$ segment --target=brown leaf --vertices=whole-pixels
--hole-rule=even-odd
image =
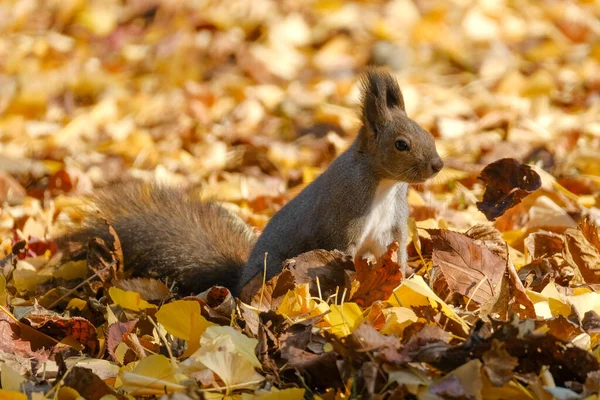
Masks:
[[[93,354],[97,349],[99,344],[95,327],[91,322],[83,318],[79,317],[64,318],[57,315],[45,314],[30,314],[23,320],[35,329],[51,337],[61,340],[67,337],[71,337],[84,346]]]
[[[343,387],[342,380],[337,365],[337,355],[335,351],[331,351],[317,355],[296,348],[292,348],[289,353],[289,358],[287,363],[285,369],[294,368],[306,375],[314,387],[322,390],[326,388],[334,388]]]
[[[583,383],[588,372],[598,370],[599,366],[597,359],[590,352],[572,345],[549,334],[543,335],[533,333],[535,326],[532,320],[520,321],[516,318],[507,322],[495,321],[491,324],[480,324],[472,331],[468,340],[459,346],[454,346],[444,353],[442,358],[433,364],[443,371],[449,371],[474,358],[482,358],[485,353],[492,349],[493,340],[503,341],[506,352],[517,359],[519,363],[515,370],[522,374],[527,373],[539,374],[542,368],[548,365],[557,385],[563,385],[566,380],[575,381]]]
[[[484,194],[483,201],[477,203],[478,209],[483,212],[488,220],[492,221],[502,215],[508,209],[520,203],[524,197],[541,187],[541,179],[537,173],[527,165],[521,163],[514,159],[508,158],[504,158],[488,165],[484,168],[479,178],[483,181],[486,186],[486,190]]]
[[[488,377],[494,386],[501,386],[510,381],[513,377],[513,370],[518,364],[518,359],[510,355],[504,348],[503,343],[497,340],[492,340],[491,349],[483,354],[482,358],[484,365],[484,369]]]
[[[508,250],[506,242],[502,238],[502,234],[493,226],[481,224],[476,224],[467,231],[465,235],[475,240],[476,244],[480,244],[476,241],[481,241],[489,250],[506,260],[508,257]]]
[[[275,276],[271,279],[262,287],[260,287],[250,302],[251,306],[259,309],[262,311],[276,310],[279,306],[284,295],[295,287],[295,279],[290,270],[284,270],[283,272]]]
[[[89,369],[76,366],[72,368],[64,379],[64,385],[74,389],[84,398],[90,400],[98,400],[107,395],[113,396],[120,400],[127,399],[127,397],[119,394],[113,390],[103,381]]]
[[[428,231],[432,238],[434,246],[432,260],[435,266],[439,268],[443,277],[437,279],[444,279],[450,291],[459,293],[481,305],[495,295],[499,284],[506,269],[506,261],[491,251],[486,246],[477,245],[473,239],[459,233],[445,230],[430,229]]]
[[[524,241],[524,245],[530,255],[534,259],[538,259],[544,257],[549,257],[557,254],[561,254],[565,244],[562,236],[555,233],[544,231],[538,231],[530,234]]]
[[[322,298],[327,298],[338,291],[342,293],[344,289],[350,290],[350,282],[347,282],[345,272],[347,270],[354,271],[354,265],[350,256],[337,250],[330,251],[326,250],[318,249],[301,254],[295,258],[289,259],[284,262],[284,268],[289,269],[294,277],[296,284],[310,283],[310,291],[313,296],[319,296],[319,288]]]
[[[384,335],[370,325],[363,323],[349,335],[349,340],[355,340],[358,348],[362,351],[370,351],[382,348],[383,347],[390,347],[397,348],[399,344],[399,341],[396,337]]]
[[[132,321],[122,322],[117,322],[110,325],[108,329],[108,333],[106,334],[107,346],[107,350],[114,360],[118,360],[114,352],[116,348],[122,341],[125,334],[129,333],[134,331],[138,321],[137,319]]]
[[[399,265],[397,261],[397,252],[399,248],[398,242],[394,241],[375,264],[370,263],[364,259],[359,259],[355,260],[356,275],[354,279],[360,283],[357,291],[353,295],[352,300],[363,307],[368,307],[374,302],[379,300],[383,301],[388,299],[394,290],[400,283],[402,279],[402,273]]]
[[[585,238],[600,252],[600,223],[599,218],[591,215],[586,215],[580,222],[579,226]]]
[[[566,245],[563,254],[565,259],[573,266],[578,268],[586,283],[591,284],[595,284],[600,283],[600,252],[597,248],[590,244],[583,234],[579,229],[570,228],[565,231],[565,241]]]
[[[89,192],[93,186],[92,182],[89,177],[82,171],[78,169],[70,167],[71,168],[61,169],[49,177],[48,188],[53,194],[72,193],[80,194]]]
[[[31,347],[38,348],[52,348],[55,343],[46,341],[35,343],[26,340],[23,330],[28,330],[35,335],[37,332],[27,325],[16,321],[10,316],[2,310],[0,310],[0,351],[26,358],[30,358],[42,363],[48,359],[49,351],[34,351]],[[27,335],[29,339],[34,340],[34,335]]]
[[[442,396],[440,397],[446,399],[461,400],[469,400],[473,397],[469,395],[460,380],[456,375],[452,374],[440,381],[434,384],[429,387],[429,392],[435,395]]]
[[[600,316],[594,310],[590,310],[585,313],[581,323],[582,328],[589,334],[596,334],[600,333]]]
[[[600,391],[600,371],[590,371],[587,376],[584,385],[584,393],[582,394],[582,398],[586,398],[592,395],[597,395]]]
[[[11,203],[16,202],[20,202],[26,195],[26,191],[20,183],[14,178],[6,172],[0,171],[0,203],[10,202]]]
[[[156,279],[143,277],[138,277],[136,278],[124,279],[113,282],[114,286],[123,290],[136,292],[140,294],[141,298],[146,301],[161,301],[171,295],[169,288],[162,282]]]

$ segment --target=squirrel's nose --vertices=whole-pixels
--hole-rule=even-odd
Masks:
[[[443,168],[444,164],[441,158],[438,157],[431,162],[431,167],[433,172],[436,173],[437,173]]]

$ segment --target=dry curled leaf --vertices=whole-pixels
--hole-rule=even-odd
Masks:
[[[322,296],[322,298],[326,298],[338,292],[341,293],[345,290],[349,290],[351,286],[344,271],[354,271],[354,265],[350,256],[337,250],[330,251],[319,249],[301,254],[284,262],[284,268],[290,270],[297,284],[307,283],[310,284],[310,291],[313,296]]]
[[[505,213],[508,209],[513,207],[518,204],[528,195],[541,187],[541,178],[531,167],[511,158],[504,158],[488,165],[484,168],[479,177],[486,185],[486,189],[483,197],[483,201],[477,203],[478,209],[483,212],[488,220],[492,221]]]
[[[24,319],[28,324],[37,330],[44,333],[49,336],[60,340],[69,337],[84,346],[91,354],[95,353],[99,345],[97,333],[93,324],[89,321],[80,317],[74,317],[66,318],[55,315],[45,314],[30,314]]]
[[[91,400],[98,400],[106,396],[112,396],[119,400],[123,400],[127,398],[125,395],[119,394],[112,389],[103,381],[89,369],[77,366],[72,368],[64,379],[64,385],[77,391],[83,398]]]

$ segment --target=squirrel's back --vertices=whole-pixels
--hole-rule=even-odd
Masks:
[[[66,250],[71,242],[86,244],[91,237],[100,237],[110,245],[113,241],[106,222],[112,225],[121,243],[125,267],[135,275],[165,279],[176,284],[177,293],[184,295],[201,292],[215,285],[236,288],[254,242],[254,233],[239,217],[218,204],[191,199],[183,190],[138,182],[129,182],[113,185],[95,192],[92,200],[99,211],[88,213],[82,227],[57,238],[58,246]]]

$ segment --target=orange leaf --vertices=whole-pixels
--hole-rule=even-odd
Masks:
[[[400,283],[402,279],[402,274],[397,259],[397,252],[399,248],[398,242],[396,241],[389,245],[388,249],[374,265],[363,259],[359,259],[355,260],[355,265],[356,271],[355,280],[359,282],[360,286],[351,299],[361,306],[366,307],[378,300],[385,300],[389,298],[394,290]]]

